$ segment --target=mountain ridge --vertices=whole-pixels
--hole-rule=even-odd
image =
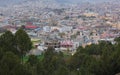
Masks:
[[[98,3],[102,2],[113,1],[111,0],[0,0],[0,6],[7,6],[21,3],[32,1],[34,2],[35,1],[39,1],[50,2],[48,1],[53,2],[55,2],[60,4],[69,3],[67,4],[80,3],[85,2],[94,3]]]

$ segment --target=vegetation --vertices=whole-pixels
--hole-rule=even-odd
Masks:
[[[49,47],[44,53],[41,58],[37,56],[31,55],[25,58],[25,62],[23,62],[23,58],[26,54],[32,48],[32,44],[29,37],[28,36],[24,30],[21,29],[17,31],[15,35],[14,36],[11,32],[7,31],[1,36],[0,37],[0,75],[114,75],[118,73],[120,73],[120,38],[117,38],[115,39],[116,43],[114,44],[109,43],[111,42],[105,41],[100,41],[99,44],[94,44],[87,46],[84,48],[80,46],[77,50],[77,51],[73,56],[71,55],[67,56],[67,58],[63,55],[65,54],[61,52],[57,52],[51,47]]]

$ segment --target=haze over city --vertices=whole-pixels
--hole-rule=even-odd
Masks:
[[[120,0],[0,0],[0,75],[120,75]]]

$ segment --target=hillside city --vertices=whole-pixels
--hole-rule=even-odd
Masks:
[[[120,1],[118,0],[62,0],[0,0],[0,75],[120,75]]]
[[[45,5],[43,5],[44,1],[35,1],[34,3],[30,2],[21,4],[12,5],[9,7],[0,7],[0,33],[2,34],[4,31],[9,30],[13,33],[15,33],[20,27],[24,27],[25,30],[28,34],[32,40],[41,40],[38,42],[33,44],[36,46],[37,44],[37,49],[42,51],[51,45],[52,46],[57,50],[66,50],[68,49],[74,52],[79,46],[84,46],[92,44],[96,44],[101,40],[109,41],[113,43],[114,43],[114,38],[119,36],[120,35],[119,31],[120,27],[120,7],[119,2],[115,2],[113,3],[109,2],[103,3],[93,4],[89,3],[79,4],[67,4],[62,6],[58,5],[60,4],[54,3],[51,5],[50,1],[45,3],[47,4]]]

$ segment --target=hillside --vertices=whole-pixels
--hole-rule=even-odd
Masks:
[[[35,1],[47,3],[47,2],[54,3],[64,4],[65,3],[69,4],[78,3],[86,2],[93,3],[98,3],[110,1],[114,1],[112,0],[0,0],[0,6],[9,6],[10,5],[23,3],[33,1],[31,2],[35,2]]]

